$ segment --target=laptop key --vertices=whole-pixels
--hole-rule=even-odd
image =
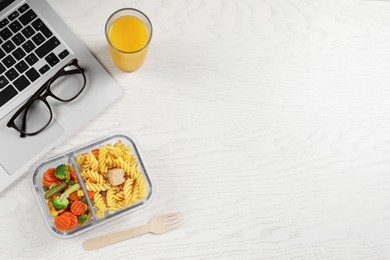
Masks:
[[[69,51],[65,49],[65,50],[58,54],[59,58],[63,59],[67,56],[69,55]]]
[[[0,62],[0,74],[1,74],[6,71],[6,69]]]
[[[20,91],[21,91],[27,87],[27,86],[31,84],[30,83],[28,79],[23,75],[21,76],[13,82],[14,86]]]
[[[31,66],[36,63],[39,59],[38,58],[34,53],[30,53],[25,59],[26,62]]]
[[[23,43],[26,39],[25,38],[21,33],[17,33],[16,35],[11,38],[13,42],[17,45],[19,45]]]
[[[15,49],[15,45],[10,41],[12,40],[9,40],[3,44],[2,47],[4,50],[4,51],[8,53]]]
[[[20,15],[19,21],[24,25],[26,25],[32,21],[37,17],[36,13],[31,9],[28,10],[28,11],[21,16]]]
[[[39,72],[42,74],[47,73],[45,72],[49,71],[50,68],[47,64],[45,65],[39,69]]]
[[[32,21],[32,26],[36,29],[34,30],[41,31],[46,38],[48,38],[54,34],[48,29],[48,28],[42,21],[42,20],[38,18],[39,19],[36,19],[33,23]]]
[[[15,68],[19,71],[17,72],[22,73],[30,67],[26,64],[26,62],[22,60],[23,61],[21,61],[15,65]]]
[[[8,86],[0,92],[0,107],[2,106],[10,100],[18,93],[13,86],[10,85]]]
[[[13,22],[9,25],[9,28],[15,33],[19,31],[22,27],[22,25],[17,20]]]
[[[39,58],[43,58],[45,56],[50,52],[56,47],[59,45],[60,45],[60,41],[54,36],[51,38],[39,47],[35,52],[37,54]]]
[[[25,73],[26,75],[32,82],[39,78],[40,74],[33,68],[32,68]]]
[[[4,88],[8,83],[9,82],[3,75],[1,76],[0,77],[0,89]]]
[[[7,17],[11,20],[11,21],[18,17],[19,15],[20,14],[16,11],[12,12],[14,13],[10,13],[12,14]]]
[[[45,40],[44,36],[40,33],[37,33],[36,35],[32,37],[33,42],[38,46],[45,41]]]
[[[28,38],[35,34],[35,32],[33,28],[29,25],[23,29],[22,32],[25,37]]]
[[[0,28],[4,28],[8,23],[9,25],[9,23],[8,19],[4,19],[0,21]]]
[[[20,47],[18,48],[14,51],[12,53],[13,57],[17,60],[19,60],[23,58],[26,54]]]
[[[16,63],[15,59],[10,55],[9,55],[2,60],[2,61],[4,65],[8,68],[9,68],[14,64]]]
[[[4,57],[5,55],[4,50],[3,52],[0,48],[0,59]],[[0,71],[0,73],[1,73],[1,72]]]
[[[55,66],[60,60],[58,58],[54,53],[51,53],[45,57],[45,59],[51,67]]]
[[[7,40],[8,39],[13,35],[11,31],[7,28],[4,28],[4,29],[0,31],[0,36],[3,40]]]
[[[28,8],[29,10],[29,6],[27,3],[23,5],[19,8],[18,9],[19,12],[22,13],[26,11]]]
[[[0,21],[0,28],[2,28],[6,26],[9,22],[9,20],[8,19],[4,19]]]
[[[19,75],[19,73],[13,68],[12,68],[5,73],[5,74],[7,78],[11,81],[18,77]]]
[[[35,47],[34,43],[30,40],[29,40],[25,42],[22,46],[24,50],[28,53],[34,49],[35,49]]]

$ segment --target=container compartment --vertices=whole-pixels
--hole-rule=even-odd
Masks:
[[[115,135],[100,140],[80,149],[74,151],[71,160],[77,164],[77,170],[82,180],[84,188],[89,194],[93,193],[93,198],[91,198],[92,210],[98,221],[114,218],[130,211],[145,203],[151,195],[151,185],[150,181],[140,157],[137,148],[132,140],[126,136],[122,135]]]
[[[76,233],[81,229],[89,228],[96,220],[91,210],[91,204],[86,201],[85,195],[85,191],[82,189],[79,176],[74,171],[75,167],[69,159],[69,155],[63,155],[54,158],[38,166],[33,175],[33,187],[35,191],[34,194],[39,202],[41,211],[48,225],[50,231],[54,234],[67,237]],[[62,167],[63,171],[67,171],[68,178],[61,180],[56,177],[54,173],[57,167]],[[76,216],[71,211],[72,206],[75,201],[79,201],[74,206],[80,206]],[[67,200],[60,200],[61,195],[68,193],[72,195],[67,196]],[[63,214],[66,214],[60,219],[56,219]],[[74,192],[70,192],[69,188],[75,191]],[[76,174],[70,174],[71,170]],[[65,207],[60,209],[59,205]],[[80,207],[85,204],[85,208]],[[73,207],[74,211],[77,207]],[[63,223],[59,224],[63,219]],[[64,219],[66,215],[66,222]]]

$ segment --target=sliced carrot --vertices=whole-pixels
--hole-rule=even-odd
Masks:
[[[61,181],[63,180],[53,181],[48,181],[47,179],[43,179],[42,181],[44,186],[48,188],[52,187],[50,186],[54,184],[58,185],[63,182]]]
[[[60,215],[68,218],[71,220],[71,225],[70,223],[69,229],[73,229],[77,226],[78,222],[78,217],[71,213],[72,212],[66,211]]]
[[[94,149],[91,151],[94,156],[97,157],[99,153],[99,149],[97,148],[98,149]]]
[[[75,170],[71,170],[69,171],[70,173],[70,179],[73,180],[77,180],[77,176],[75,172],[73,171]]]
[[[72,192],[70,195],[69,193],[68,200],[77,201],[81,199],[78,197],[78,191],[74,191],[76,192]]]
[[[44,178],[45,179],[50,182],[54,182],[60,180],[60,179],[55,176],[55,170],[57,169],[53,168],[48,168],[50,169],[47,169],[43,176]]]
[[[88,193],[88,197],[91,199],[93,199],[95,194],[93,191],[87,191]]]
[[[76,201],[72,203],[71,208],[71,212],[75,215],[77,216],[82,214],[86,211],[87,207],[87,205],[81,201]]]
[[[55,217],[55,219],[54,220],[56,228],[59,230],[64,231],[68,230],[71,224],[71,219],[68,217],[60,215],[61,216]]]
[[[77,180],[77,176],[75,172],[73,167],[71,165],[67,165],[68,170],[70,174],[70,179],[73,180]]]

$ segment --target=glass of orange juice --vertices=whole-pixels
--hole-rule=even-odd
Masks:
[[[110,49],[111,56],[114,64],[123,71],[130,72],[137,70],[144,62],[152,36],[152,25],[148,17],[142,12],[133,8],[124,8],[113,13],[107,20],[105,28],[105,33]]]

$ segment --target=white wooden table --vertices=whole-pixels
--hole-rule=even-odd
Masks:
[[[116,130],[128,131],[138,139],[156,189],[154,199],[146,208],[68,240],[55,238],[48,232],[32,194],[28,173],[0,196],[0,259],[390,259],[390,1],[336,0],[286,0],[180,1],[169,0],[145,1],[48,0],[50,4],[89,48],[124,90],[123,98],[49,155],[53,155]],[[130,74],[119,71],[111,62],[104,35],[104,23],[111,13],[122,7],[134,7],[146,12],[154,26],[154,33],[146,63],[140,70]],[[179,229],[163,235],[146,235],[91,252],[84,251],[80,245],[86,239],[145,223],[154,215],[173,211],[183,211],[185,224]]]

